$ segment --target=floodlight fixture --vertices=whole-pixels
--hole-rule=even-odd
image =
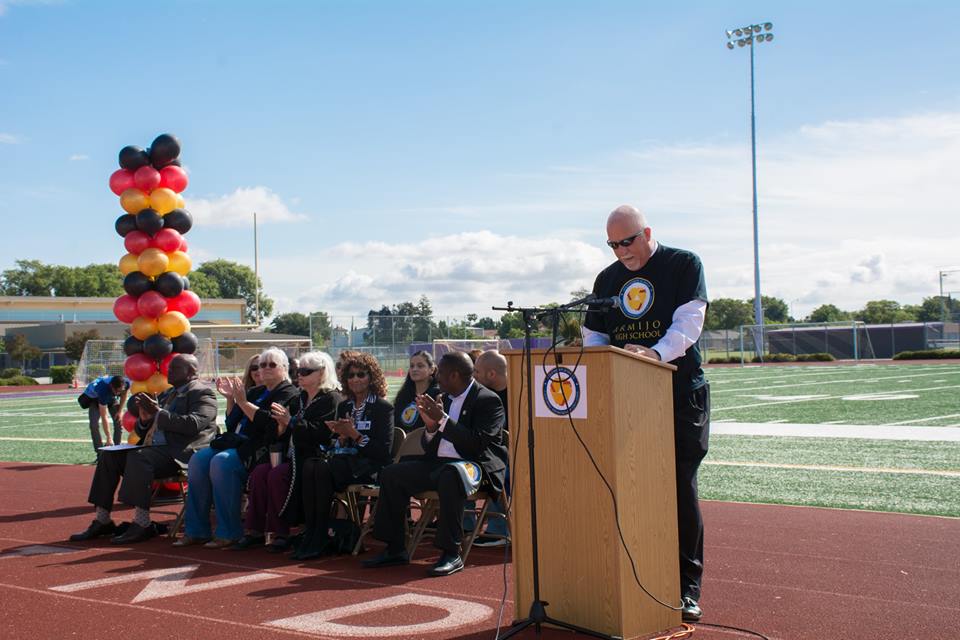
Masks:
[[[764,22],[764,28],[767,32],[768,31],[772,30],[773,26],[774,25],[770,22],[766,22],[765,24]]]
[[[733,42],[727,42],[727,48],[732,50],[733,49],[735,48],[735,44],[734,46]]]

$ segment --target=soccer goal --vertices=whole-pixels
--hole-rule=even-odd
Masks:
[[[123,349],[124,341],[118,340],[89,340],[86,344],[74,376],[75,387],[85,386],[100,376],[109,375],[124,375],[124,364],[127,357]],[[200,362],[200,377],[204,379],[211,379],[216,377],[212,347],[212,341],[208,338],[199,340],[197,350],[194,354]]]
[[[513,348],[510,341],[503,339],[440,339],[432,341],[432,348],[434,360],[438,361],[443,354],[453,351],[460,351],[468,353],[475,350],[483,351],[490,350],[496,350],[500,351]]]
[[[799,359],[815,354],[829,354],[836,359],[847,360],[876,359],[876,354],[865,322],[853,320],[840,322],[751,325],[741,326],[739,336],[741,360],[748,362],[758,355],[765,361],[779,354],[791,354]]]

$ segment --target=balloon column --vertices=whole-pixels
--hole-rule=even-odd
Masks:
[[[200,310],[201,300],[189,288],[188,274],[192,266],[184,236],[192,228],[192,217],[184,208],[184,201],[180,193],[188,186],[188,177],[179,160],[180,142],[171,134],[160,134],[146,150],[136,146],[125,146],[119,153],[120,168],[110,176],[109,187],[120,199],[120,205],[125,212],[115,221],[115,229],[124,240],[125,254],[119,261],[125,293],[114,303],[114,314],[122,322],[130,324],[130,336],[124,343],[126,376],[132,381],[130,395],[141,392],[157,394],[168,388],[167,373],[170,362],[177,353],[191,354],[196,351],[198,342],[188,320]],[[130,431],[137,418],[129,412],[123,416],[123,424]]]

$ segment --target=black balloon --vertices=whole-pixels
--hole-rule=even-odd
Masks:
[[[193,333],[188,331],[175,338],[172,339],[173,351],[182,354],[194,354],[198,345],[197,337]]]
[[[138,416],[139,409],[137,395],[135,394],[129,397],[126,404],[127,411],[134,415],[134,416]]]
[[[160,334],[154,334],[146,339],[143,343],[143,352],[150,357],[155,359],[160,360],[169,354],[173,351],[173,344],[169,339]]]
[[[126,355],[130,356],[143,351],[143,341],[133,336],[129,336],[124,342],[123,348]]]
[[[170,134],[160,134],[153,142],[150,148],[150,161],[155,168],[159,169],[177,159],[180,153],[180,144],[176,137]]]
[[[154,285],[150,278],[138,271],[129,272],[124,278],[123,285],[124,290],[131,296],[138,297],[154,288]]]
[[[145,150],[137,146],[131,145],[123,148],[119,153],[119,163],[122,168],[134,171],[142,167],[150,164],[151,160]]]
[[[172,298],[181,294],[184,289],[184,277],[175,272],[169,271],[163,273],[156,278],[154,289],[166,298]]]
[[[148,208],[142,210],[136,214],[136,225],[139,230],[152,236],[161,230],[164,226],[164,221],[162,216],[152,209]]]
[[[167,166],[172,165],[180,167],[182,167],[182,163],[180,159],[173,159]]]
[[[188,277],[186,276],[182,276],[182,279],[184,284],[183,289],[185,290],[189,290],[190,288],[190,282]]]
[[[115,225],[115,229],[119,235],[125,237],[129,232],[137,229],[136,218],[134,215],[124,214],[117,218]]]
[[[175,209],[164,216],[162,221],[165,228],[170,228],[175,230],[182,234],[186,234],[192,228],[193,220],[191,214],[187,211],[183,209]]]

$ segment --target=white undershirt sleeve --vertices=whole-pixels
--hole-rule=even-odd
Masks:
[[[700,300],[693,300],[682,305],[675,310],[671,323],[665,334],[652,348],[660,354],[661,361],[670,362],[682,356],[699,338],[703,329],[707,307],[707,302]]]
[[[588,347],[609,345],[610,343],[609,335],[605,333],[594,331],[582,325],[581,329],[583,341],[583,346]]]

